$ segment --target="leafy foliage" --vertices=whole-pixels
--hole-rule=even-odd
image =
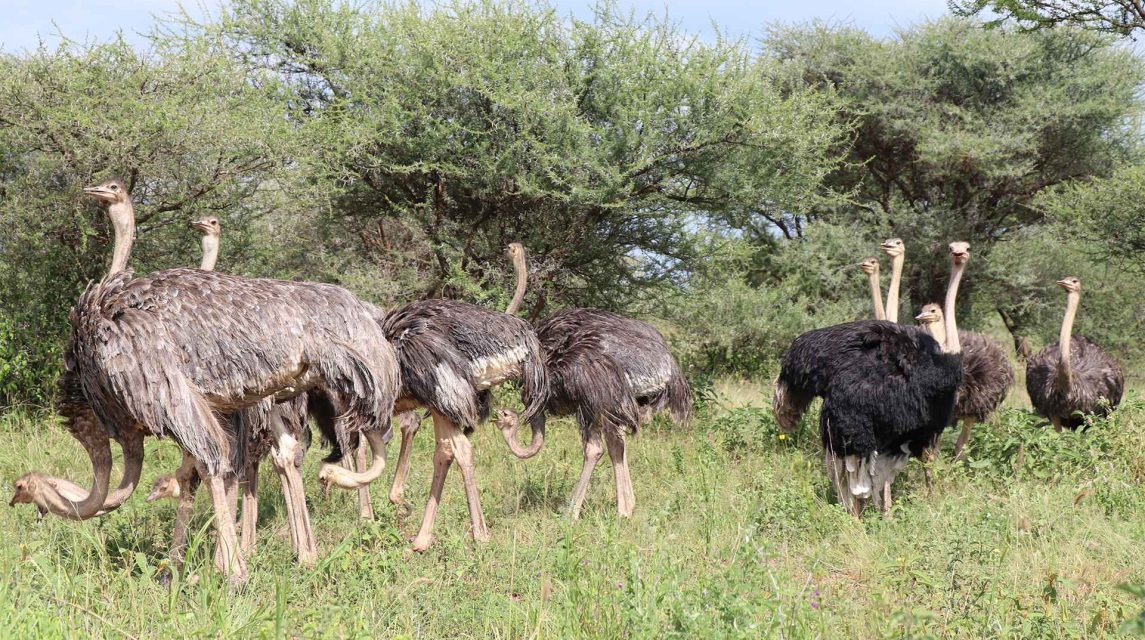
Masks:
[[[987,26],[998,26],[1008,21],[1016,22],[1021,28],[1031,30],[1064,25],[1077,26],[1129,36],[1138,30],[1145,30],[1145,5],[1139,0],[950,0],[950,5],[955,13],[966,16],[979,15],[988,11],[998,16],[987,22]]]

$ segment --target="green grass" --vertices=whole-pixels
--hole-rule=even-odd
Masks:
[[[250,559],[251,579],[245,589],[231,590],[211,568],[209,506],[201,497],[188,575],[168,590],[153,579],[165,557],[174,504],[148,505],[140,493],[114,514],[78,524],[51,517],[38,521],[32,507],[0,509],[0,637],[375,637],[616,638],[639,637],[1103,637],[1129,627],[1145,601],[1119,585],[1145,585],[1145,405],[1137,391],[1114,416],[1083,433],[1055,434],[1018,407],[977,428],[967,463],[937,462],[928,488],[919,462],[912,462],[897,482],[893,517],[868,514],[856,522],[831,500],[812,419],[801,434],[780,439],[761,388],[747,385],[721,382],[687,431],[656,422],[631,443],[637,510],[630,522],[617,520],[608,458],[598,468],[582,520],[574,524],[561,514],[579,473],[581,454],[574,424],[553,420],[544,452],[528,462],[514,460],[489,426],[475,434],[482,499],[493,540],[478,546],[467,539],[468,516],[458,474],[450,474],[434,547],[420,556],[407,550],[427,492],[432,440],[428,424],[417,440],[407,495],[414,503],[411,515],[400,515],[385,499],[389,473],[375,486],[376,523],[358,524],[353,494],[309,495],[322,560],[311,570],[294,566],[285,534],[282,502],[273,473],[264,473],[258,553]],[[58,424],[10,415],[0,420],[1,474],[6,492],[20,473],[33,469],[88,482],[83,453]],[[176,467],[179,456],[170,442],[149,441],[144,481]],[[313,490],[318,452],[310,452],[306,477]]]

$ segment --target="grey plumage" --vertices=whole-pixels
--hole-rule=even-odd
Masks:
[[[630,515],[635,501],[628,475],[624,437],[637,432],[639,425],[666,408],[678,424],[687,424],[691,408],[691,389],[661,334],[647,323],[602,310],[577,308],[555,312],[537,325],[537,335],[545,354],[545,364],[550,376],[550,393],[545,410],[553,415],[576,415],[585,449],[585,466],[570,509],[574,517],[578,515],[592,469],[600,455],[600,438],[605,437],[617,473],[618,508],[623,516]]]
[[[1124,375],[1118,363],[1110,357],[1090,338],[1072,334],[1072,328],[1080,303],[1081,280],[1071,276],[1058,281],[1057,285],[1067,291],[1067,308],[1063,320],[1058,343],[1048,346],[1028,359],[1026,387],[1035,410],[1041,415],[1050,419],[1059,432],[1063,427],[1077,428],[1083,425],[1085,414],[1104,415],[1119,404],[1124,391]]]

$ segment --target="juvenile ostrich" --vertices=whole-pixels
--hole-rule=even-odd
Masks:
[[[136,278],[126,267],[134,234],[134,212],[126,186],[118,179],[84,191],[106,204],[116,234],[110,274],[84,291],[71,314],[72,337],[66,357],[67,368],[75,377],[99,424],[77,419],[68,424],[88,452],[93,468],[92,489],[78,502],[60,494],[51,479],[32,471],[16,481],[12,503],[28,502],[60,516],[85,520],[107,509],[111,457],[109,436],[128,443],[145,434],[173,437],[190,458],[210,492],[215,513],[221,569],[236,583],[246,579],[245,563],[237,544],[233,515],[226,494],[241,461],[242,445],[217,416],[319,387],[343,401],[354,421],[353,429],[362,431],[373,446],[375,463],[362,477],[378,477],[384,468],[384,437],[398,386],[397,360],[369,308],[343,289],[328,285],[236,277],[195,269],[171,269]],[[125,447],[125,456],[143,456]]]
[[[887,255],[891,257],[892,263],[892,273],[887,295],[886,319],[891,322],[898,323],[900,302],[899,298],[902,272],[905,259],[905,247],[903,241],[898,238],[889,238],[880,245],[880,249]]]
[[[571,500],[569,514],[578,519],[595,466],[603,454],[602,436],[613,465],[619,515],[630,517],[636,504],[628,467],[626,437],[633,434],[657,412],[667,408],[677,424],[686,424],[691,408],[691,390],[661,334],[652,326],[644,322],[597,309],[574,308],[555,312],[536,326],[550,378],[550,392],[545,411],[557,415],[576,415],[583,445],[584,461],[580,478]],[[497,420],[502,429],[516,429],[517,413],[502,409]]]
[[[876,320],[886,320],[886,311],[883,305],[880,288],[879,273],[880,268],[878,259],[873,257],[869,257],[860,262],[858,266],[868,277],[873,304],[874,315]]]
[[[867,499],[889,511],[891,483],[909,457],[919,455],[950,421],[962,374],[961,352],[954,311],[958,285],[969,256],[969,244],[962,242],[951,243],[952,270],[946,300],[947,344],[941,345],[923,329],[875,320],[852,322],[811,331],[798,336],[785,356],[775,390],[775,414],[783,429],[792,430],[813,397],[824,398],[820,421],[827,471],[841,503],[854,515],[859,515]]]
[[[509,314],[458,301],[439,299],[413,302],[389,312],[382,323],[386,335],[397,349],[403,384],[395,410],[408,412],[418,407],[428,408],[433,420],[436,443],[431,491],[419,531],[412,544],[415,551],[425,551],[432,542],[432,531],[449,466],[455,461],[461,470],[475,541],[489,539],[476,484],[472,446],[467,435],[490,414],[491,388],[509,380],[521,380],[525,419],[532,425],[532,439],[528,448],[518,445],[516,424],[502,426],[502,435],[514,455],[526,459],[536,454],[543,445],[544,425],[542,410],[548,391],[548,379],[538,339],[527,322]],[[415,418],[402,421],[402,442],[389,500],[400,504],[409,465],[410,448],[420,422]],[[517,270],[517,290],[507,312],[516,311],[525,292],[524,248],[513,242],[509,251]]]
[[[1060,432],[1065,427],[1076,429],[1084,424],[1084,416],[1090,414],[1103,416],[1119,405],[1124,389],[1124,376],[1119,365],[1091,339],[1080,335],[1071,335],[1080,300],[1081,282],[1079,278],[1070,276],[1055,283],[1067,291],[1067,306],[1061,328],[1059,342],[1046,347],[1028,360],[1026,386],[1033,405],[1038,414],[1050,419],[1055,429]]]
[[[995,341],[979,333],[971,331],[959,331],[959,338],[963,354],[963,383],[959,390],[955,405],[954,416],[962,421],[963,425],[954,448],[954,458],[959,459],[976,423],[984,421],[1000,407],[1014,381],[1014,373],[1004,349]],[[946,341],[943,310],[935,302],[924,305],[916,319],[941,345]]]

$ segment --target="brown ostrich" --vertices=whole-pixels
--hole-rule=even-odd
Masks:
[[[1124,376],[1120,366],[1091,339],[1080,335],[1072,335],[1072,329],[1080,302],[1081,282],[1079,278],[1070,276],[1055,283],[1067,291],[1067,305],[1061,328],[1059,342],[1043,349],[1028,360],[1026,386],[1033,405],[1038,414],[1049,419],[1057,431],[1062,431],[1063,427],[1074,429],[1084,425],[1086,415],[1104,416],[1119,404],[1124,391]]]
[[[963,353],[963,383],[958,392],[954,412],[955,419],[962,419],[963,426],[955,444],[954,455],[956,459],[961,458],[972,429],[976,423],[984,421],[1000,407],[1014,382],[1014,373],[1004,349],[995,341],[977,332],[959,330],[959,338]],[[939,304],[929,303],[923,307],[916,319],[941,345],[946,340],[944,314]]]
[[[318,386],[344,403],[357,431],[364,432],[380,462],[362,476],[379,476],[384,466],[384,438],[399,382],[396,358],[370,309],[342,288],[326,285],[239,277],[195,269],[172,269],[137,277],[126,268],[134,233],[134,210],[125,183],[114,179],[84,191],[107,205],[115,239],[110,275],[85,290],[70,315],[72,336],[66,362],[98,422],[71,420],[72,433],[88,451],[93,467],[92,487],[79,503],[60,494],[49,477],[32,472],[17,479],[12,504],[26,502],[63,517],[85,520],[106,510],[111,462],[110,437],[129,443],[145,434],[172,437],[190,458],[213,500],[221,569],[236,583],[246,579],[245,562],[237,542],[227,488],[241,462],[242,444],[218,417],[255,405],[289,397]]]
[[[514,316],[459,301],[438,299],[417,301],[392,310],[383,320],[383,330],[397,350],[402,376],[402,387],[395,410],[409,412],[400,417],[402,442],[389,500],[400,504],[409,467],[410,446],[421,422],[412,411],[419,407],[427,408],[433,419],[436,443],[430,495],[418,533],[412,542],[415,551],[425,551],[432,542],[432,532],[448,469],[455,461],[461,472],[471,518],[472,538],[481,542],[489,536],[480,504],[472,446],[467,436],[489,415],[493,387],[510,380],[521,380],[525,418],[532,426],[532,440],[526,448],[518,444],[516,426],[502,428],[502,435],[512,452],[523,459],[534,455],[543,447],[543,417],[541,413],[549,386],[539,343],[529,323]],[[517,272],[516,292],[506,311],[517,311],[525,292],[525,258],[522,246],[515,242],[508,248]]]

